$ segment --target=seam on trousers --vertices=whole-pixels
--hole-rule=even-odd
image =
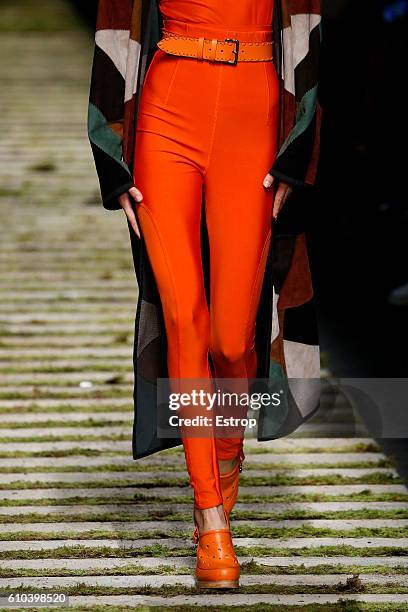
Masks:
[[[178,319],[178,307],[176,285],[170,266],[168,262],[167,252],[165,247],[159,230],[152,214],[145,204],[141,203],[138,205],[145,210],[147,215],[151,221],[153,227],[157,235],[169,274],[173,287],[173,291],[175,298],[176,315]],[[214,464],[214,453],[216,457],[215,441],[214,436],[210,439],[212,448],[211,452],[212,468],[213,473],[216,477],[216,467]],[[190,477],[190,485],[194,488],[191,476],[192,472],[192,467],[188,457],[188,453],[184,451],[187,470]],[[179,329],[177,330],[178,352],[177,356],[178,364],[178,378],[181,379],[180,364],[180,342]],[[215,477],[217,489],[217,493],[222,501],[220,484]]]
[[[164,107],[167,107],[169,99],[172,89],[174,80],[178,71],[178,70],[180,63],[180,57],[178,57],[171,78],[163,104]]]
[[[173,288],[173,292],[175,300],[176,316],[179,321],[178,304],[177,297],[176,285],[171,268],[169,264],[169,260],[165,246],[159,230],[152,214],[146,205],[142,202],[138,205],[145,210],[147,214],[151,221],[153,227],[157,235],[162,251],[164,255],[165,264],[168,270],[169,275]],[[177,359],[178,365],[177,369],[178,373],[178,377],[180,380],[180,347],[181,345],[179,333],[179,326],[177,326],[177,340],[178,348]]]
[[[218,115],[221,89],[222,77],[223,72],[222,70],[223,66],[218,66],[219,70],[216,99],[215,104],[214,113],[214,117],[211,136],[210,140],[208,153],[206,163],[206,167],[203,172],[203,179],[207,175],[210,163],[211,157],[212,152],[215,139],[215,133]]]

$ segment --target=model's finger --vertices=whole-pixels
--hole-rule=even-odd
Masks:
[[[127,217],[131,226],[138,238],[140,238],[140,232],[135,213],[129,201],[129,206],[124,207],[124,210]]]
[[[132,203],[129,196],[129,192],[125,192],[119,196],[119,202],[125,213],[128,219],[131,226],[135,232],[140,239],[140,231],[138,226],[136,217]]]
[[[288,186],[284,196],[283,203],[284,205],[291,194],[293,190],[292,187]]]
[[[274,177],[270,174],[268,173],[265,177],[263,181],[263,184],[265,188],[267,188],[271,187],[274,181]]]
[[[283,200],[285,192],[285,187],[282,185],[280,185],[276,193],[274,201],[273,210],[273,217],[276,219],[281,208],[283,203]]]
[[[135,188],[137,187],[133,187],[129,189],[129,192],[132,197],[136,202],[140,202],[143,200],[143,196],[139,189]]]
[[[125,192],[119,196],[118,199],[119,203],[124,210],[125,206],[131,206],[128,192]]]

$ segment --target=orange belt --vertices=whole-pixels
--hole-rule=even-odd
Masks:
[[[219,40],[215,38],[193,37],[177,34],[163,29],[163,38],[156,44],[160,49],[170,54],[195,58],[201,60],[218,61],[230,64],[235,64],[239,61],[269,61],[273,59],[273,41],[258,41],[254,42],[244,41],[240,41],[235,38],[227,38],[223,40]]]

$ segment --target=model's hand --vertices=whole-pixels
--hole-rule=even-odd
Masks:
[[[293,187],[287,183],[279,181],[278,187],[275,195],[273,207],[273,218],[276,219],[280,210],[292,192],[293,191]],[[263,183],[264,187],[271,188],[276,178],[268,173],[265,177]]]
[[[141,202],[143,198],[142,193],[135,187],[133,187],[118,197],[119,202],[123,209],[130,223],[138,238],[140,238],[140,232],[137,221],[136,216],[132,204],[132,199],[136,202]]]

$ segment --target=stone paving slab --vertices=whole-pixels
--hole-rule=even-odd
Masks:
[[[106,441],[102,440],[94,441],[78,441],[65,442],[23,442],[1,442],[1,450],[4,452],[50,452],[69,451],[75,448],[83,450],[106,452],[125,452],[129,453],[131,450],[131,441]]]
[[[0,523],[0,534],[27,532],[48,534],[60,531],[85,534],[89,532],[104,531],[145,533],[180,532],[191,533],[191,522],[158,520],[150,521],[112,521],[106,520],[102,521],[55,522],[9,523]],[[235,520],[232,528],[247,527],[278,529],[285,529],[309,527],[317,529],[329,529],[335,531],[351,531],[357,529],[377,529],[381,528],[394,529],[402,529],[408,527],[408,519],[370,519],[369,524],[366,520],[354,519],[310,519],[266,520],[254,518],[250,520]]]
[[[349,446],[369,444],[371,441],[365,438],[352,438],[328,439],[326,438],[312,439],[303,438],[300,443],[297,439],[285,438],[285,439],[262,442],[262,447],[256,440],[250,439],[245,439],[245,449],[255,448],[267,451],[295,451],[300,446],[304,448],[316,449],[316,447],[324,449],[325,447],[334,448],[339,447],[345,450]],[[123,407],[129,405],[129,398],[114,398],[104,399],[102,398],[97,400],[100,406],[118,405]],[[72,404],[78,406],[82,405],[85,407],[90,400],[80,399],[75,398],[66,400],[58,399],[58,405],[68,406]],[[41,405],[48,406],[53,406],[57,402],[54,400],[29,400],[25,407]],[[120,450],[122,442],[112,442],[112,449]],[[11,407],[16,405],[16,400],[7,400],[7,407]],[[76,447],[80,442],[69,442],[69,447]],[[64,448],[65,442],[59,442],[57,446]],[[35,443],[30,443],[36,451]],[[19,399],[17,401],[19,407],[21,404]],[[29,443],[24,447],[29,449]],[[83,448],[87,448],[88,441]]]
[[[386,461],[386,457],[380,453],[365,453],[362,457],[361,453],[317,454],[308,453],[304,454],[251,454],[247,451],[245,463],[246,467],[261,464],[281,464],[285,465],[298,464],[325,464],[354,463],[359,464],[360,462],[377,464]],[[135,461],[130,456],[114,456],[90,457],[79,456],[75,457],[61,457],[53,458],[52,468],[83,467],[85,462],[87,467],[102,467],[107,465],[124,466],[135,466]],[[118,421],[131,419],[129,413],[91,413],[73,414],[72,418],[65,413],[49,414],[40,417],[45,422],[46,420],[75,421],[79,422],[88,419],[98,421]],[[49,467],[49,458],[30,457],[26,459],[19,458],[11,459],[0,459],[0,469],[8,467],[21,468],[22,472],[24,468]],[[184,466],[184,457],[179,453],[162,457],[153,457],[141,463],[147,468],[162,465]],[[32,415],[27,415],[28,423]],[[39,417],[31,422],[40,421]]]
[[[115,311],[96,311],[91,313],[87,312],[53,312],[43,312],[33,315],[32,312],[15,313],[13,314],[7,313],[7,317],[8,329],[12,329],[11,325],[24,325],[24,330],[31,329],[34,324],[44,326],[49,333],[50,330],[49,325],[68,324],[89,325],[90,315],[94,322],[102,326],[107,321],[114,319],[121,320],[127,325],[129,321],[129,317],[133,312],[133,308],[119,309]],[[113,282],[105,283],[103,284],[113,291],[117,289],[118,283]],[[91,282],[83,280],[83,284],[87,286],[92,292]],[[27,352],[20,352],[21,358],[27,358]],[[57,282],[53,281],[50,284],[57,289]],[[61,287],[65,286],[61,282]],[[79,282],[75,281],[76,285]]]
[[[107,410],[121,400],[125,403],[120,406],[121,411],[134,412],[133,404],[129,402],[129,395],[132,391],[132,385],[108,382],[97,384],[82,381],[79,385],[72,386],[22,385],[17,387],[4,385],[0,390],[0,396],[3,400],[15,402],[12,406],[0,406],[0,415],[10,419],[10,415],[40,415],[43,419],[47,418],[47,413],[55,411],[59,413],[68,412],[67,407],[72,412],[80,413],[82,405],[87,410],[93,412],[103,412],[104,406],[98,403],[102,400],[107,400],[108,404],[104,410]],[[45,399],[50,403],[42,407],[38,404]],[[26,403],[27,396],[32,398]]]
[[[73,398],[47,399],[30,397],[25,399],[0,400],[0,408],[17,408],[15,417],[18,419],[30,419],[31,415],[24,413],[19,414],[17,410],[28,409],[34,407],[39,411],[35,417],[33,413],[31,417],[41,419],[48,419],[49,413],[42,413],[40,408],[51,408],[56,406],[79,407],[84,408],[84,414],[93,401],[94,404],[96,399],[80,398]],[[133,404],[128,397],[97,398],[97,403],[99,407],[106,406],[107,411],[113,407],[121,408],[122,410],[132,408],[133,411]],[[10,420],[10,412],[6,415],[1,415],[2,420]],[[80,389],[84,393],[89,392],[90,388]],[[115,385],[115,389],[121,389],[124,385]],[[107,388],[101,385],[100,388]],[[116,413],[120,412],[117,409]]]
[[[2,570],[17,570],[22,568],[35,571],[41,570],[45,572],[74,570],[83,571],[113,571],[117,569],[131,567],[136,569],[143,568],[147,571],[163,567],[169,567],[190,573],[194,571],[196,560],[194,556],[188,557],[135,557],[117,558],[111,557],[82,559],[76,557],[74,565],[72,558],[58,559],[9,559],[1,561]],[[408,568],[408,558],[386,557],[348,557],[344,556],[334,557],[248,557],[238,556],[241,565],[255,562],[258,566],[279,568],[298,567],[300,572],[306,568],[313,568],[321,566],[351,566],[373,568],[377,567]],[[391,576],[383,576],[388,579]],[[245,573],[245,566],[242,573]],[[408,576],[403,576],[405,580]]]
[[[84,412],[80,413],[76,412],[62,413],[58,412],[54,413],[32,414],[20,414],[16,415],[10,414],[0,414],[0,423],[2,427],[2,431],[7,428],[14,432],[16,429],[15,424],[23,426],[24,425],[27,430],[32,431],[33,425],[38,428],[44,424],[48,429],[47,423],[53,421],[71,423],[86,421],[105,421],[109,422],[114,421],[129,421],[133,416],[130,410],[119,412],[121,411],[110,412]],[[118,401],[117,405],[121,406],[130,404],[128,398],[124,398],[123,404]],[[106,406],[110,408],[112,404],[109,399]],[[99,399],[93,401],[99,405]]]
[[[371,438],[357,436],[352,438],[346,437],[332,437],[326,438],[322,437],[317,439],[313,438],[303,438],[300,442],[298,439],[290,437],[267,441],[260,443],[253,439],[249,439],[245,440],[245,447],[246,449],[254,447],[258,449],[260,448],[275,449],[296,450],[300,447],[313,449],[326,447],[333,448],[340,448],[344,449],[349,446],[362,445],[367,445],[369,444],[379,449],[378,445]]]
[[[159,470],[155,472],[139,472],[133,471],[119,472],[115,471],[105,472],[100,471],[94,472],[37,472],[29,473],[23,472],[7,474],[0,474],[0,484],[11,484],[16,482],[49,484],[56,483],[75,484],[113,482],[130,481],[136,485],[140,483],[154,483],[161,484],[165,481],[179,480],[181,484],[187,484],[189,478],[177,470],[167,472]],[[272,479],[284,474],[293,478],[311,478],[319,476],[332,476],[334,471],[336,476],[341,476],[355,479],[377,474],[397,478],[397,471],[387,468],[345,469],[330,468],[326,469],[303,469],[283,468],[279,470],[267,470],[267,473],[259,470],[252,470],[246,473],[248,478],[267,478]]]
[[[82,333],[90,335],[116,335],[129,332],[129,326],[124,319],[119,321],[113,320],[114,315],[107,317],[106,321],[101,321],[98,323],[91,322],[73,323],[64,323],[52,325],[45,325],[41,323],[26,324],[20,325],[8,325],[3,334],[5,338],[21,335],[32,338],[39,337],[43,337],[46,335],[54,335],[74,336]],[[78,360],[78,366],[73,359],[75,368],[82,368],[86,366],[81,365],[81,360]],[[43,367],[47,367],[47,362],[41,359],[39,366],[44,363]],[[111,368],[118,366],[113,359]],[[32,369],[36,368],[36,364],[32,362]],[[65,364],[65,368],[70,367]]]
[[[194,555],[192,540],[183,538],[168,538],[162,539],[158,538],[134,539],[97,539],[93,538],[85,539],[47,539],[43,540],[39,538],[35,540],[0,540],[0,552],[53,550],[70,547],[110,549],[113,554],[115,550],[122,551],[131,551],[154,546],[162,546],[171,551],[179,549],[191,548],[192,555]],[[367,549],[367,558],[371,556],[369,550],[384,547],[388,549],[396,548],[401,549],[408,547],[408,538],[376,537],[363,538],[347,537],[311,537],[282,539],[276,538],[243,538],[233,537],[234,546],[246,548],[258,547],[286,550],[308,549],[312,550],[328,546],[332,547],[347,546],[359,549]],[[371,557],[381,563],[382,556]],[[398,556],[396,560],[400,561],[405,558]],[[319,557],[324,561],[327,557]],[[355,557],[350,557],[351,563]],[[160,561],[164,557],[158,557]]]
[[[18,295],[14,291],[6,292],[2,292],[2,298],[6,301],[11,301],[16,304],[21,301],[30,301],[33,305],[37,301],[45,300],[46,301],[54,299],[69,298],[77,300],[86,299],[99,299],[105,301],[112,299],[112,293],[102,287],[98,290],[84,289],[79,288],[66,290],[61,294],[54,291],[27,291]],[[115,301],[130,301],[134,302],[135,298],[135,289],[126,291],[115,291]],[[41,254],[36,254],[36,258]]]
[[[128,421],[134,416],[128,411],[121,412],[117,411],[115,412],[97,412],[67,413],[19,414],[15,415],[11,414],[0,414],[0,423],[3,428],[10,428],[9,423],[12,423],[11,431],[16,431],[14,424],[25,425],[30,432],[33,424],[38,426],[53,421],[59,421],[69,423],[86,421],[90,420],[103,421]],[[112,405],[110,400],[107,401],[108,405]],[[128,400],[126,397],[125,400],[128,405]],[[99,400],[96,401],[99,406]],[[122,404],[118,402],[119,406]]]
[[[119,316],[134,311],[133,304],[103,304],[91,302],[82,302],[78,303],[74,301],[70,302],[57,302],[55,303],[45,302],[41,304],[41,308],[36,308],[34,313],[31,303],[20,303],[17,310],[11,302],[0,303],[0,317],[8,317],[18,312],[22,315],[31,316],[33,319],[41,314],[48,315],[59,314],[62,316],[69,317],[77,315],[100,316],[114,315],[117,310]],[[78,268],[74,273],[72,270],[64,271],[53,270],[49,272],[50,277],[69,276],[69,283],[76,283],[76,277],[82,274],[82,278],[86,277],[86,271]],[[109,268],[104,271],[97,272],[89,270],[88,278],[104,278],[108,275],[113,275],[114,271]],[[42,278],[33,270],[30,276],[38,283],[42,283]],[[16,269],[10,273],[14,276],[18,276],[20,270]],[[4,271],[2,271],[0,276],[5,277]],[[24,282],[23,278],[18,282]]]
[[[140,482],[160,482],[177,478],[188,479],[177,471],[171,471],[167,472],[163,470],[154,472],[119,472],[115,471],[107,472],[100,471],[96,472],[45,472],[6,474],[0,474],[0,484],[10,484],[17,481],[23,481],[27,483],[41,482],[48,483],[58,482],[65,483],[78,483],[114,481],[131,480],[136,484]],[[344,469],[330,468],[300,469],[286,468],[289,476],[295,478],[304,478],[320,476],[332,476],[334,471],[336,476],[340,476],[352,478],[360,478],[376,474],[389,475],[396,478],[398,475],[395,469],[388,468]],[[259,470],[251,470],[247,476],[252,478],[263,477],[272,479],[285,472],[283,468],[279,470],[267,470],[267,472]],[[120,428],[105,428],[109,430],[120,429]],[[75,435],[74,431],[69,435]]]
[[[38,588],[71,588],[79,584],[90,587],[119,588],[141,588],[146,586],[154,588],[176,585],[189,588],[195,587],[195,580],[193,576],[160,576],[154,575],[148,576],[127,575],[129,576],[103,576],[69,577],[34,577],[0,578],[0,588],[27,588],[31,587]],[[324,586],[333,587],[341,583],[345,584],[351,574],[311,575],[278,575],[241,575],[240,580],[241,586],[264,585],[291,586],[297,587],[318,586]],[[359,578],[363,584],[394,585],[405,588],[408,584],[408,576],[388,576],[364,574]]]
[[[85,499],[89,497],[97,497],[110,499],[131,498],[135,496],[150,499],[167,497],[172,498],[179,497],[192,498],[191,488],[187,487],[157,487],[151,489],[132,487],[74,488],[58,488],[22,489],[10,490],[4,489],[0,490],[0,500],[32,500],[53,499],[62,500],[75,497]],[[323,500],[325,496],[335,495],[339,496],[346,495],[358,495],[368,491],[372,494],[395,494],[403,496],[408,496],[406,487],[402,485],[324,485],[323,490],[321,485],[287,485],[268,487],[262,486],[248,487],[240,486],[240,492],[241,498],[247,494],[258,498],[263,505],[263,498],[272,495],[287,495],[320,494]]]
[[[128,435],[131,431],[131,427],[127,425],[122,427],[118,426],[109,426],[105,427],[93,426],[90,430],[89,428],[75,427],[53,428],[55,427],[37,428],[34,427],[28,430],[22,429],[23,428],[0,429],[0,438],[21,438],[23,443],[26,437],[30,438],[35,437],[41,440],[41,437],[56,436],[78,436],[78,437],[86,435],[101,436],[111,435],[112,436]]]
[[[128,253],[128,244],[116,239],[111,239],[108,244],[102,244],[90,236],[85,243],[81,241],[69,239],[64,239],[64,248],[71,251],[86,253],[90,252],[103,254],[107,252],[116,253],[116,251],[122,249],[124,253]],[[54,252],[59,253],[61,250],[61,243],[57,240],[52,240],[52,236],[47,235],[47,238],[40,243],[28,240],[24,241],[24,252],[34,252],[32,253],[43,252],[47,253]],[[9,242],[5,239],[2,243],[2,253],[13,253],[17,256],[21,256],[21,245],[14,242]],[[25,279],[29,282],[32,276],[22,270],[17,280]],[[39,270],[37,274],[42,274],[45,280],[49,279],[48,270],[43,271]],[[15,276],[10,274],[10,280],[16,280]],[[60,280],[66,280],[65,274]],[[83,274],[77,280],[83,279]],[[8,274],[5,274],[6,279]]]
[[[73,334],[81,334],[81,332],[89,334],[117,334],[129,331],[129,324],[124,318],[118,322],[114,321],[108,316],[105,321],[93,322],[79,322],[67,323],[62,321],[61,324],[47,324],[34,322],[31,324],[16,324],[7,326],[7,335],[16,335],[23,334],[33,336],[42,336],[45,334],[56,334],[61,333],[61,325],[63,325],[63,331],[64,335]],[[33,362],[25,362],[31,364],[31,369],[42,366],[47,367],[47,361],[42,360],[37,363]],[[72,360],[74,367],[81,368],[85,366],[81,360]],[[112,367],[119,365],[112,359]],[[70,366],[66,363],[65,368]]]
[[[94,312],[99,310],[101,312],[106,308],[106,312],[114,311],[113,304],[121,310],[130,309],[132,303],[126,302],[119,302],[113,299],[108,305],[101,302],[94,301],[84,302],[76,302],[58,301],[54,304],[47,300],[41,305],[41,309],[37,308],[38,303],[35,304],[35,310],[29,302],[20,302],[17,307],[13,307],[12,302],[8,301],[1,304],[0,311],[9,312],[27,312],[31,311],[34,315],[38,312],[47,311],[51,306],[53,310],[59,309],[64,312],[79,311],[89,311]],[[77,274],[83,272],[85,277],[92,274],[97,275],[104,273],[114,274],[120,264],[119,269],[131,271],[131,265],[127,266],[124,261],[117,262],[116,266],[110,262],[103,261],[97,271],[94,264],[85,260],[81,264],[79,260],[75,262],[68,260],[63,263],[52,261],[47,264],[47,269],[51,272],[65,272],[67,275],[73,272]],[[15,272],[27,271],[35,275],[38,270],[37,264],[26,261],[24,262],[15,262],[7,265],[0,266],[0,271]],[[72,283],[67,278],[67,286],[70,287]]]
[[[66,277],[57,277],[55,272],[49,276],[43,275],[40,282],[38,278],[33,278],[33,275],[27,275],[19,278],[17,282],[13,276],[8,277],[4,273],[3,284],[4,289],[11,293],[15,292],[19,285],[24,284],[24,291],[36,292],[42,289],[65,292],[67,288],[67,281]],[[105,277],[99,273],[99,274],[82,275],[75,279],[75,287],[82,290],[93,291],[99,290],[103,287],[110,290],[118,290],[127,292],[138,288],[134,278],[130,274],[120,277]],[[21,323],[26,322],[30,323],[32,319],[29,317],[29,313],[24,313],[17,311],[8,316],[8,323]],[[110,246],[110,248],[100,249],[100,253],[105,256],[110,255],[115,256],[122,248],[122,254],[128,255],[127,245],[120,246]],[[35,313],[35,319],[47,323],[58,320],[52,317],[48,318],[44,312]],[[50,245],[46,252],[51,256],[59,253],[58,244],[54,244],[54,248]],[[118,310],[118,314],[123,316],[130,311],[130,305],[123,305]],[[34,256],[41,251],[34,249],[30,250],[25,247],[24,251],[25,255],[30,254]],[[82,252],[85,256],[89,249],[87,244],[86,249],[74,248],[78,253]],[[71,313],[69,311],[62,315],[71,321]],[[86,313],[76,313],[81,321]]]
[[[11,516],[31,514],[45,515],[54,514],[70,515],[116,513],[143,515],[151,513],[170,513],[184,513],[189,514],[191,510],[191,503],[182,504],[178,503],[143,504],[139,503],[130,504],[94,504],[88,505],[76,504],[71,506],[61,505],[40,506],[36,505],[18,506],[0,506],[0,516]],[[306,503],[292,502],[287,504],[277,503],[263,503],[261,510],[258,503],[251,503],[237,502],[234,508],[234,512],[261,512],[265,513],[305,511],[310,512],[333,512],[340,513],[352,510],[359,511],[387,511],[408,510],[408,501],[404,502],[322,502],[316,503],[310,502]]]
[[[286,606],[295,605],[337,603],[340,599],[352,602],[381,603],[393,602],[403,604],[408,604],[408,594],[377,594],[373,595],[365,594],[345,594],[341,596],[332,594],[316,595],[305,595],[249,594],[247,595],[236,593],[226,595],[222,594],[211,594],[207,593],[204,595],[196,595],[167,597],[140,595],[116,596],[70,596],[70,606],[79,607],[94,605],[139,606],[156,606],[160,607],[191,605],[198,606],[215,606],[216,611],[224,606],[234,606],[238,608],[261,603]]]
[[[126,345],[122,347],[118,346],[109,347],[109,346],[93,348],[89,347],[75,348],[66,348],[64,351],[64,356],[81,357],[91,357],[95,359],[105,359],[111,357],[120,358],[118,357],[127,358],[131,353],[131,349]],[[36,348],[31,349],[26,348],[22,351],[19,349],[7,348],[9,349],[0,349],[0,361],[12,364],[20,359],[20,357],[33,359],[44,355],[44,350]],[[47,357],[53,357],[60,358],[61,354],[61,350],[54,348],[47,348]],[[20,389],[21,385],[15,388]]]
[[[118,376],[118,372],[113,367],[111,370],[100,372],[91,371],[75,372],[71,373],[67,372],[61,373],[48,372],[44,373],[22,373],[10,374],[2,373],[2,384],[10,383],[14,385],[18,383],[25,384],[51,384],[65,386],[69,383],[75,383],[80,384],[83,380],[90,381],[94,384],[102,383],[110,380]],[[120,372],[121,382],[130,384],[133,380],[133,374],[130,372]],[[115,339],[114,336],[106,335],[106,344],[113,344]],[[62,336],[53,338],[54,343],[63,345]],[[86,339],[82,336],[82,344],[92,343],[92,340]],[[68,344],[72,343],[73,339],[70,339]]]

